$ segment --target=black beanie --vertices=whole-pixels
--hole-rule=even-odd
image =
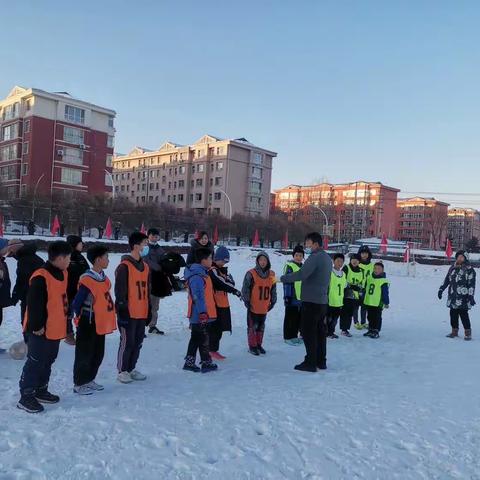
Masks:
[[[74,235],[68,235],[66,239],[67,243],[73,248],[71,249],[75,249],[77,245],[81,242],[82,242],[82,238],[80,236]]]

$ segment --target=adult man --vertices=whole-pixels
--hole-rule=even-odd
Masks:
[[[306,351],[305,361],[295,366],[296,370],[311,372],[316,372],[317,368],[322,370],[326,369],[326,326],[325,322],[328,305],[328,291],[332,267],[332,261],[328,254],[321,248],[322,238],[318,232],[312,232],[305,237],[305,253],[310,254],[300,271],[281,276],[281,283],[293,283],[297,281],[302,281],[301,296],[302,305],[301,310],[301,329]]]
[[[150,295],[151,311],[151,319],[148,325],[148,333],[153,334],[164,335],[164,332],[157,328],[158,315],[160,299],[162,296],[162,287],[164,280],[164,274],[160,263],[161,259],[165,252],[158,243],[160,236],[159,230],[155,228],[151,228],[147,231],[148,239],[149,253],[144,259],[150,269],[151,275],[151,291]]]

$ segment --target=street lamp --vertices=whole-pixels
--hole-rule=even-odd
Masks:
[[[230,244],[230,233],[232,213],[232,205],[231,200],[228,194],[222,189],[218,188],[219,191],[224,194],[227,199],[229,206],[229,226],[228,237],[228,241],[227,245]]]
[[[38,179],[35,185],[33,194],[32,207],[32,218],[31,216],[32,222],[34,222],[35,207],[36,201],[36,195],[39,184],[42,179],[45,175],[45,173],[43,173]]]

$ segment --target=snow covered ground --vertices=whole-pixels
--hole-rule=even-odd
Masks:
[[[480,391],[478,371],[480,357],[477,309],[472,312],[474,341],[450,340],[443,336],[449,331],[448,314],[444,301],[437,301],[436,293],[447,267],[417,266],[416,278],[405,276],[405,265],[388,263],[386,269],[391,281],[391,309],[385,313],[381,340],[370,340],[353,330],[354,336],[328,342],[328,371],[310,374],[293,371],[293,366],[303,358],[304,348],[287,346],[282,341],[283,307],[279,304],[268,316],[265,341],[266,357],[256,358],[246,352],[245,310],[237,299],[232,299],[234,332],[222,340],[222,350],[228,357],[217,372],[205,375],[181,371],[189,334],[185,317],[187,295],[179,293],[161,303],[161,325],[169,335],[145,339],[138,368],[149,376],[147,381],[122,386],[114,380],[118,334],[108,336],[106,354],[98,379],[107,389],[89,398],[72,394],[73,348],[63,343],[52,373],[51,390],[61,396],[61,402],[39,415],[29,415],[15,408],[18,397],[18,380],[24,362],[0,356],[0,479],[275,479],[480,479]],[[19,308],[7,309],[0,331],[0,345],[4,347],[20,339]],[[239,284],[253,261],[248,250],[233,252],[231,270]],[[274,269],[280,273],[285,257],[272,255]],[[120,256],[114,254],[109,272],[113,273]],[[9,260],[12,273],[15,269],[14,262]]]

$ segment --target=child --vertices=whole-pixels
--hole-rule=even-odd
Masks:
[[[256,356],[266,353],[262,345],[267,314],[274,306],[277,299],[275,279],[275,274],[271,269],[271,264],[267,253],[261,251],[256,258],[256,263],[255,267],[247,272],[244,279],[242,290],[242,295],[247,311],[248,337],[249,352]]]
[[[77,327],[76,336],[74,371],[73,375],[74,381],[74,392],[83,395],[88,395],[105,388],[94,381],[104,356],[105,342],[105,335],[113,332],[116,328],[114,305],[110,294],[111,282],[103,271],[108,267],[109,261],[107,248],[101,245],[97,245],[89,248],[86,256],[93,267],[80,277],[78,291],[71,306],[74,317],[74,322]]]
[[[232,331],[230,306],[229,305],[228,292],[241,298],[241,292],[235,288],[235,283],[232,276],[228,272],[226,265],[230,260],[230,255],[228,249],[223,246],[219,246],[214,255],[214,261],[211,268],[208,272],[212,282],[217,315],[215,321],[208,323],[209,346],[210,356],[216,360],[223,360],[227,358],[218,352],[221,338],[224,331]]]
[[[382,326],[382,314],[383,308],[389,308],[389,283],[384,272],[384,265],[380,262],[374,263],[374,269],[372,274],[366,278],[365,293],[363,304],[366,308],[369,326],[368,332],[363,335],[374,339],[379,338],[379,333]]]
[[[150,315],[150,304],[149,299],[150,289],[149,266],[142,260],[149,252],[146,235],[140,232],[134,232],[129,236],[130,255],[123,256],[120,264],[115,271],[115,303],[117,315],[117,319],[120,335],[120,342],[118,354],[118,375],[117,380],[122,383],[130,383],[134,381],[142,381],[146,379],[145,375],[135,369],[143,343],[145,327]]]
[[[351,337],[350,330],[353,318],[355,326],[358,329],[359,324],[358,319],[358,311],[360,304],[360,295],[363,291],[364,285],[364,275],[363,270],[359,267],[360,258],[358,254],[351,255],[349,265],[344,266],[343,270],[346,276],[347,288],[345,291],[344,303],[340,320],[341,334],[347,337]]]
[[[300,323],[301,313],[301,280],[294,283],[283,283],[284,293],[284,298],[285,312],[283,328],[283,334],[285,343],[296,346],[300,345],[304,342],[299,336],[301,321]],[[304,248],[300,245],[296,245],[293,251],[293,260],[286,263],[283,274],[295,273],[302,268],[304,257]]]
[[[188,267],[185,272],[185,278],[187,282],[189,296],[188,311],[187,315],[190,321],[191,337],[188,346],[183,369],[189,371],[206,373],[217,369],[217,365],[212,362],[209,352],[209,340],[207,328],[207,324],[216,321],[217,314],[214,297],[213,284],[208,272],[212,265],[212,257],[211,250],[207,248],[198,248],[195,252],[195,262]],[[201,362],[201,369],[196,364],[196,358],[197,350],[199,351]]]
[[[359,248],[358,253],[360,256],[360,261],[359,266],[363,272],[365,283],[368,278],[373,273],[374,265],[372,261],[372,253],[370,249],[367,245],[363,245]],[[360,330],[367,328],[366,321],[367,312],[366,308],[362,303],[360,311],[361,317],[361,321],[360,325],[356,328]]]
[[[334,254],[333,268],[331,274],[328,296],[328,312],[327,321],[328,328],[327,337],[331,339],[336,339],[339,337],[335,333],[336,324],[341,314],[344,300],[344,292],[347,285],[346,275],[342,269],[344,264],[344,255],[340,253]]]
[[[56,403],[60,400],[58,396],[50,393],[48,387],[52,366],[56,359],[58,353],[60,340],[64,339],[67,334],[67,316],[68,312],[67,289],[67,270],[70,262],[71,248],[68,243],[61,241],[53,241],[48,248],[48,260],[44,266],[34,272],[30,280],[30,286],[27,297],[27,309],[24,320],[24,330],[28,332],[28,354],[19,383],[21,397],[17,407],[31,413],[43,412],[44,408],[40,403]]]

